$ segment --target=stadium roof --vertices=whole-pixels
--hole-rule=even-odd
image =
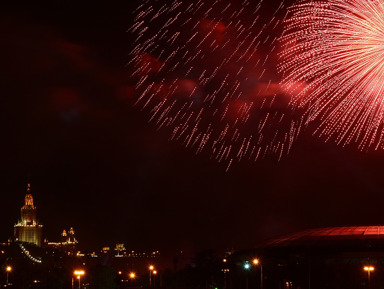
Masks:
[[[263,244],[263,247],[282,247],[287,246],[310,245],[315,245],[319,244],[324,243],[334,242],[338,240],[345,242],[349,240],[353,241],[376,240],[382,240],[384,243],[384,226],[351,226],[349,227],[333,227],[313,229],[298,232],[280,237],[269,241]]]

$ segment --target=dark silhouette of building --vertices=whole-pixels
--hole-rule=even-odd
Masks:
[[[22,205],[21,212],[21,219],[18,223],[14,225],[14,236],[16,241],[35,244],[37,246],[41,246],[42,240],[42,229],[43,225],[39,224],[37,220],[37,212],[36,208],[33,203],[33,198],[30,192],[31,188],[30,187],[30,183],[28,183],[27,189],[27,193],[25,197],[25,203],[23,207]]]
[[[237,252],[232,257],[229,268],[233,281],[233,288],[239,288],[248,282],[250,288],[260,288],[263,283],[263,289],[322,289],[326,288],[341,289],[362,289],[366,288],[384,289],[384,226],[352,226],[350,227],[333,227],[307,230],[280,237],[263,243],[251,250]]]

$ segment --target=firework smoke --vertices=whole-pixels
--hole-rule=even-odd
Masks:
[[[284,7],[282,3],[273,10],[267,19],[260,17],[264,3],[245,0],[239,3],[227,0],[205,1],[152,1],[144,1],[136,11],[135,23],[130,30],[137,35],[131,61],[135,69],[132,75],[137,78],[137,105],[149,114],[150,121],[156,123],[158,128],[168,129],[171,140],[181,141],[185,146],[194,148],[197,153],[207,152],[219,162],[224,162],[229,166],[235,160],[248,159],[255,160],[270,153],[275,153],[280,156],[288,151],[299,131],[298,125],[287,117],[286,105],[283,91],[275,78],[277,61],[276,51],[277,39],[271,32],[279,25],[280,21],[276,16]]]

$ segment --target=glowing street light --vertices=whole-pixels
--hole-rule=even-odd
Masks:
[[[259,259],[256,258],[252,260],[252,263],[256,266],[260,266],[260,289],[263,289],[263,272],[262,265]]]
[[[243,266],[245,270],[249,271],[248,270],[252,267],[251,266],[248,261],[246,261]],[[248,274],[246,274],[246,289],[248,289],[248,282],[249,284],[248,278]]]
[[[79,281],[79,289],[81,288],[81,276],[85,275],[85,271],[83,270],[76,270],[75,269],[74,274]]]
[[[154,282],[154,287],[156,287],[156,276],[158,272],[155,270],[153,270],[153,276],[154,274],[153,278],[154,278],[153,284]]]
[[[9,274],[12,270],[12,267],[11,266],[7,266],[6,269],[6,275],[7,273],[6,278],[6,283],[8,286],[9,282]]]
[[[244,265],[244,269],[249,270],[251,266],[250,266],[249,262],[246,262]]]
[[[152,287],[151,284],[152,286],[152,280],[151,282],[152,277],[151,279],[152,275],[151,277],[152,273],[153,269],[154,271],[154,267],[155,266],[151,265],[149,267],[149,286]]]
[[[134,284],[134,279],[136,278],[136,274],[134,272],[130,272],[129,275],[129,279],[131,280],[132,286],[131,284],[132,288]]]
[[[226,289],[227,287],[227,274],[229,271],[229,269],[225,266],[222,270],[222,271],[224,275],[224,280],[223,289]],[[223,264],[225,264],[229,261],[225,258],[222,259]]]
[[[368,288],[370,288],[370,273],[376,269],[372,266],[364,266],[364,271],[366,271],[368,275]]]

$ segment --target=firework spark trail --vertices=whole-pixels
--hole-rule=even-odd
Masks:
[[[383,121],[384,117],[384,2],[380,0],[302,0],[289,9],[285,23],[285,33],[280,39],[284,46],[279,69],[284,73],[283,86],[292,93],[292,106],[306,109],[306,123],[316,123],[317,127],[315,133],[339,144],[345,145],[356,142],[360,150],[366,150],[372,147],[376,149],[384,147]]]
[[[261,20],[260,13],[263,1],[258,2],[245,0],[239,3],[228,0],[217,0],[213,3],[200,0],[192,2],[175,0],[169,4],[164,0],[145,0],[136,11],[135,22],[130,31],[137,35],[134,47],[131,52],[132,59],[130,63],[136,68],[131,75],[137,79],[137,104],[150,114],[150,121],[155,122],[158,128],[169,127],[171,140],[179,140],[187,147],[192,147],[199,153],[206,151],[211,154],[211,158],[230,166],[234,160],[249,159],[254,160],[271,153],[277,153],[280,157],[289,151],[291,141],[296,138],[298,130],[288,125],[286,129],[276,130],[276,126],[282,123],[286,114],[273,108],[277,94],[282,94],[282,90],[272,84],[270,76],[276,67],[269,65],[271,56],[277,45],[276,37],[269,34],[268,30],[275,29],[280,21],[276,15],[283,10],[284,6],[282,1],[267,21]]]

